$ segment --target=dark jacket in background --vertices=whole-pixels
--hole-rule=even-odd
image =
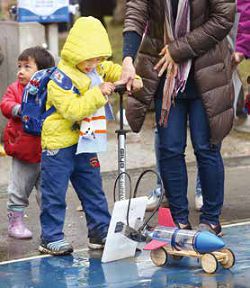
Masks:
[[[116,1],[114,0],[82,0],[80,1],[79,2],[80,6],[80,10],[81,16],[92,16],[97,18],[102,17],[108,15],[112,15],[115,7]]]
[[[234,114],[233,111],[233,101],[234,97],[233,93],[231,56],[226,37],[233,25],[235,12],[235,0],[190,0],[191,6],[191,32],[184,37],[177,40],[169,44],[169,51],[175,62],[180,63],[189,59],[193,59],[194,79],[202,98],[209,122],[211,135],[210,139],[211,143],[216,144],[220,142],[228,134],[232,127]],[[144,86],[142,90],[128,98],[127,115],[128,120],[131,127],[134,132],[139,132],[144,121],[146,112],[152,101],[160,80],[156,72],[153,68],[160,58],[158,54],[164,46],[163,38],[164,16],[164,6],[165,0],[134,0],[127,2],[124,32],[129,31],[134,31],[142,36],[147,24],[147,31],[144,37],[135,62],[136,67],[136,71],[143,79]]]

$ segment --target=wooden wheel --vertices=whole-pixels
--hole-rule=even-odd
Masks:
[[[168,255],[165,249],[161,248],[155,250],[153,250],[150,252],[150,256],[153,263],[157,266],[162,266],[166,264],[168,259]]]
[[[223,249],[221,249],[220,252],[225,253],[227,257],[226,261],[222,261],[221,264],[224,267],[222,268],[228,269],[234,266],[235,262],[235,256],[231,249],[225,248]]]
[[[205,253],[201,258],[201,266],[203,270],[207,273],[211,274],[215,272],[217,272],[216,271],[218,267],[218,262],[215,256],[211,253]]]

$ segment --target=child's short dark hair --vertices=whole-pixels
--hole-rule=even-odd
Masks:
[[[18,60],[19,61],[26,61],[30,58],[33,58],[37,66],[38,70],[44,69],[55,66],[55,61],[53,56],[44,48],[40,46],[34,46],[36,47],[31,47],[26,49],[19,55]]]

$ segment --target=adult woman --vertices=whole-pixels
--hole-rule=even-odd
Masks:
[[[200,177],[204,198],[204,203],[200,217],[200,229],[207,229],[217,234],[221,234],[221,228],[219,220],[224,196],[224,167],[220,152],[221,142],[231,129],[233,121],[233,95],[231,58],[226,37],[233,25],[235,10],[235,0],[170,0],[134,0],[127,2],[124,33],[124,55],[122,80],[127,82],[127,88],[131,89],[131,82],[135,74],[133,59],[140,44],[135,64],[137,73],[143,78],[144,87],[139,93],[129,96],[126,116],[133,131],[137,132],[141,129],[145,116],[146,111],[153,98],[155,98],[156,119],[160,142],[160,166],[162,179],[166,190],[173,218],[180,228],[189,228],[187,190],[187,174],[185,160],[187,117],[189,118],[191,138],[197,160]]]

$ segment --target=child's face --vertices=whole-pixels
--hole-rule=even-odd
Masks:
[[[93,58],[86,60],[85,60],[81,62],[77,65],[77,68],[84,73],[88,73],[94,70],[97,66],[99,64],[103,61],[104,61],[104,57],[95,57],[97,58]]]
[[[35,72],[38,71],[38,68],[34,60],[34,59],[29,57],[28,60],[18,61],[17,65],[18,67],[17,77],[20,83],[21,84],[25,86],[28,83]]]

